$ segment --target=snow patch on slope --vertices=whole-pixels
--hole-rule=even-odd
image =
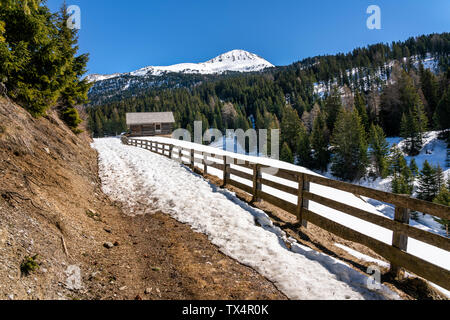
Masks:
[[[153,210],[162,210],[181,222],[189,224],[194,230],[206,234],[213,244],[217,245],[223,253],[253,268],[272,282],[291,299],[399,299],[397,295],[383,285],[380,290],[372,291],[366,287],[367,276],[353,269],[346,264],[334,258],[298,244],[272,223],[270,219],[264,212],[241,201],[231,192],[220,189],[184,167],[177,162],[143,149],[122,145],[118,138],[95,139],[93,145],[99,152],[100,175],[102,180],[104,192],[113,199],[122,202],[125,207],[134,207],[136,200],[149,208],[149,213]],[[292,250],[288,249],[286,243],[290,243]]]
[[[168,66],[149,66],[129,73],[106,75],[100,75],[96,74],[88,76],[87,78],[89,82],[93,82],[105,80],[121,76],[161,76],[167,73],[203,74],[221,74],[228,71],[235,72],[256,72],[268,68],[275,67],[271,63],[255,54],[242,50],[232,50],[204,63],[185,63]]]

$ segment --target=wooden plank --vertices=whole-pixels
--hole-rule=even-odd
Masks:
[[[232,164],[236,166],[244,167],[244,168],[253,170],[253,165],[255,164],[248,161],[244,161],[241,159],[233,158],[233,162]]]
[[[450,220],[450,207],[429,202],[413,198],[390,193],[365,187],[355,185],[345,182],[338,181],[312,175],[307,175],[308,180],[314,183],[334,188],[381,201],[390,203],[396,206],[402,207],[421,212],[426,213],[442,218]]]
[[[222,171],[224,170],[224,165],[219,163],[212,163],[214,164],[210,164],[209,166],[219,170]]]
[[[246,179],[252,181],[253,181],[253,175],[243,172],[233,168],[230,168],[230,173],[241,178]]]
[[[280,178],[295,182],[297,182],[298,177],[301,173],[283,169],[278,169],[278,170],[274,175],[273,172],[274,168],[261,167],[261,170],[263,174],[267,174]]]
[[[258,191],[257,193],[257,197],[263,199],[263,200],[276,206],[283,210],[284,210],[294,215],[296,215],[296,205],[282,199],[281,199],[269,194],[262,191]]]
[[[296,195],[298,194],[298,189],[278,183],[273,181],[262,178],[262,184],[279,190],[285,192],[289,194]]]
[[[231,179],[229,179],[228,182],[228,184],[240,189],[250,194],[252,194],[252,187],[246,185],[235,180]]]
[[[304,215],[305,219],[317,226],[349,241],[360,243],[371,249],[391,262],[408,270],[450,291],[450,271],[391,246],[373,238],[332,221],[304,208]]]
[[[355,207],[308,192],[304,192],[303,196],[308,199],[315,202],[358,218],[396,232],[402,232],[409,236],[418,240],[443,249],[449,251],[450,251],[450,239],[442,236],[395,221],[388,218],[365,211]]]

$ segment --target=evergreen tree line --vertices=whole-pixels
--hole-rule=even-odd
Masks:
[[[388,167],[386,157],[389,152],[385,139],[387,133],[404,137],[406,141],[403,152],[414,157],[421,149],[424,131],[432,129],[441,130],[450,128],[448,113],[449,83],[450,71],[436,75],[420,65],[417,69],[406,70],[399,65],[394,68],[391,80],[381,90],[366,92],[352,91],[347,87],[335,88],[323,99],[312,94],[312,89],[301,86],[302,79],[295,80],[290,89],[291,93],[287,96],[279,80],[268,75],[251,75],[205,83],[192,89],[185,88],[166,90],[151,89],[139,96],[99,106],[89,107],[90,120],[89,124],[95,136],[114,135],[126,131],[125,112],[146,112],[171,111],[175,113],[176,128],[181,127],[192,131],[194,121],[202,121],[204,129],[213,127],[220,130],[241,128],[245,130],[252,127],[256,129],[281,129],[282,160],[294,162],[309,168],[324,171],[331,165],[334,176],[346,180],[357,180],[369,173],[374,176],[386,177]],[[374,169],[367,172],[367,167]]]
[[[424,132],[428,130],[443,130],[442,139],[449,139],[450,125],[450,67],[444,68],[444,56],[448,57],[448,34],[418,38],[417,51],[411,50],[412,54],[422,55],[435,49],[441,56],[441,72],[434,72],[419,64],[397,62],[392,64],[388,81],[370,90],[360,90],[350,85],[335,86],[323,97],[314,93],[314,85],[321,76],[311,68],[293,66],[263,73],[221,78],[188,88],[168,89],[149,89],[129,98],[87,108],[90,117],[89,125],[95,137],[119,134],[127,130],[125,122],[125,112],[149,112],[170,111],[174,112],[177,128],[182,127],[192,131],[194,121],[202,121],[204,128],[217,128],[223,132],[227,129],[281,129],[281,160],[301,165],[314,170],[323,171],[330,170],[335,177],[348,181],[354,181],[366,176],[387,178],[392,176],[392,191],[401,194],[412,194],[416,182],[418,196],[426,200],[444,202],[448,197],[448,187],[434,179],[423,181],[423,177],[428,175],[426,167],[419,173],[413,160],[408,166],[404,154],[416,156],[422,148]],[[397,146],[391,150],[386,140],[386,135],[403,137],[405,142],[401,151]],[[433,192],[427,195],[422,191],[424,184],[431,184]],[[387,55],[385,62],[393,56]],[[433,168],[437,173],[442,169]],[[341,68],[349,67],[344,63]],[[414,44],[410,41],[408,48]],[[374,48],[370,47],[374,55]]]
[[[77,30],[68,29],[66,22],[68,18],[65,5],[55,14],[50,12],[44,1],[36,0],[2,0],[0,4],[0,81],[7,90],[8,96],[29,111],[34,117],[44,116],[49,107],[57,106],[63,119],[71,129],[77,132],[77,127],[81,121],[75,106],[87,102],[87,95],[90,85],[81,77],[85,74],[88,54],[77,55]]]

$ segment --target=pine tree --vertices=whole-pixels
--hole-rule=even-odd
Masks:
[[[290,106],[286,106],[281,123],[281,128],[282,139],[281,143],[283,144],[285,143],[289,146],[290,150],[296,150],[296,140],[300,133],[301,134],[304,129],[303,125],[297,111]]]
[[[325,118],[323,113],[321,111],[314,122],[312,133],[310,138],[311,142],[313,163],[315,168],[320,170],[323,172],[327,170],[330,159],[329,143],[330,137],[329,131],[326,124]]]
[[[428,111],[427,109],[428,118],[431,120],[436,109],[437,105],[439,101],[438,99],[439,95],[439,85],[438,80],[434,74],[429,70],[424,68],[422,63],[420,65],[420,76],[421,88],[425,98],[428,104]]]
[[[326,123],[331,132],[333,132],[335,126],[336,120],[341,111],[343,107],[342,106],[341,99],[338,90],[334,87],[330,95],[326,98],[325,103],[324,109],[326,113],[327,117]]]
[[[398,175],[393,176],[391,184],[392,192],[393,193],[400,194],[411,195],[413,191],[413,180],[412,175],[409,168],[408,167],[404,167],[400,174]]]
[[[445,179],[444,173],[442,167],[438,164],[435,168],[435,176],[436,188],[438,191],[441,190],[442,187],[444,187],[446,182]]]
[[[311,168],[312,164],[312,153],[309,135],[308,134],[306,129],[302,124],[302,127],[298,135],[296,149],[297,161],[299,165],[309,168]]]
[[[401,124],[401,135],[405,140],[405,147],[404,151],[410,156],[414,156],[418,154],[422,148],[423,144],[423,134],[426,130],[427,126],[427,119],[422,106],[418,105],[402,115]]]
[[[388,163],[389,145],[387,141],[386,142],[386,137],[383,130],[380,126],[372,124],[370,128],[369,145],[370,151],[370,155],[374,162],[377,176],[384,178],[388,175]]]
[[[65,5],[59,15],[52,14],[46,6],[44,1],[34,0],[18,1],[10,0],[1,2],[0,11],[0,81],[5,84],[11,98],[20,104],[36,117],[44,115],[49,107],[59,105],[61,106],[61,115],[64,120],[69,121],[68,126],[75,129],[80,120],[77,110],[73,107],[77,103],[83,103],[87,101],[87,93],[89,89],[89,84],[81,78],[86,71],[87,55],[76,56],[77,46],[76,30],[67,29],[66,22],[68,17],[65,11]]]
[[[411,172],[414,176],[418,176],[417,175],[419,171],[417,164],[414,158],[412,158],[410,162],[409,169],[410,167]]]
[[[280,156],[280,160],[285,162],[292,163],[294,162],[294,159],[293,154],[288,144],[286,143],[284,143],[281,150]]]
[[[391,192],[398,194],[406,194],[411,195],[413,191],[414,184],[414,176],[407,164],[406,160],[398,146],[393,146],[391,154],[389,160],[389,171],[392,177],[391,186]]]
[[[433,119],[434,119],[435,124],[436,128],[442,130],[449,129],[450,127],[450,86],[448,86],[438,104],[437,105]]]
[[[333,153],[332,160],[332,171],[335,176],[342,179],[351,181],[362,178],[365,175],[368,162],[367,153],[367,145],[365,131],[360,118],[356,110],[352,112],[344,110],[340,112],[337,118],[332,140],[332,149]]]
[[[439,191],[437,187],[436,174],[436,170],[429,164],[427,160],[425,160],[423,167],[419,174],[418,180],[417,197],[420,199],[428,201],[433,201]]]
[[[434,203],[443,205],[448,206],[450,206],[450,192],[448,186],[445,186],[441,188],[439,193],[433,201]],[[450,220],[442,218],[435,218],[436,221],[443,225],[443,227],[446,231],[447,238],[449,235],[449,230]],[[450,187],[450,180],[449,178],[448,184]]]
[[[358,112],[358,113],[361,118],[362,123],[367,133],[370,129],[369,122],[369,118],[366,106],[366,103],[363,95],[357,91],[355,95],[354,103],[355,107]]]

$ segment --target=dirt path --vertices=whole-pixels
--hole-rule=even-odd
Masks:
[[[119,245],[110,249],[104,248],[88,257],[91,262],[90,272],[82,278],[86,289],[74,297],[85,299],[136,299],[151,300],[166,299],[170,300],[201,299],[232,299],[287,299],[271,283],[252,269],[241,264],[219,252],[218,248],[210,243],[206,236],[192,231],[189,226],[182,224],[162,213],[133,217],[111,217],[104,220],[106,226],[105,237]]]

